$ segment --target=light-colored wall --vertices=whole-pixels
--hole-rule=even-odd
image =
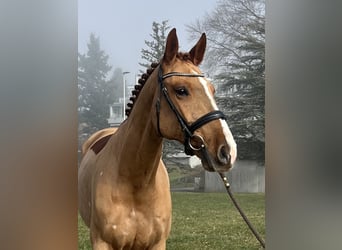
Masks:
[[[243,160],[235,162],[233,170],[232,168],[226,175],[230,184],[232,192],[248,192],[252,193],[259,192],[265,192],[265,166],[258,164],[256,161]],[[223,184],[221,179],[217,173],[213,173],[205,171],[204,174],[204,182],[200,183],[205,186],[200,188],[205,192],[225,192],[225,188]]]

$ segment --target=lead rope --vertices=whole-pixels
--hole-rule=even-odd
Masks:
[[[224,174],[217,171],[216,170],[214,166],[215,165],[212,165],[213,169],[218,173],[221,178],[223,182],[227,192],[234,205],[239,212],[242,217],[252,232],[263,248],[265,248],[265,243],[258,232],[256,230],[246,216],[241,208],[237,202],[230,189],[230,185],[226,176],[224,176]],[[210,157],[209,159],[208,153],[204,145],[202,145],[201,149],[204,157],[209,162],[207,163],[211,164]]]
[[[226,176],[225,176],[221,173],[218,172],[218,173],[221,178],[223,182],[227,192],[233,203],[248,226],[261,245],[264,249],[265,247],[265,243],[258,232],[256,230],[250,222],[235,199],[230,189],[230,185],[228,181]]]

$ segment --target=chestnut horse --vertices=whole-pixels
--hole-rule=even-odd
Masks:
[[[201,158],[203,166],[206,170],[224,172],[230,169],[236,158],[236,144],[225,120],[223,113],[219,111],[213,97],[214,91],[213,85],[205,78],[198,67],[203,58],[206,46],[206,37],[204,33],[195,46],[187,54],[178,52],[178,39],[174,28],[168,35],[164,55],[159,64],[154,64],[141,78],[133,91],[132,101],[127,112],[128,118],[122,123],[118,129],[110,128],[97,132],[88,139],[83,146],[83,157],[79,170],[78,184],[79,196],[79,208],[80,214],[85,223],[90,229],[90,236],[93,249],[165,249],[171,225],[171,202],[169,181],[166,169],[161,159],[163,138],[176,140],[185,145],[185,151],[189,154],[194,154]]]

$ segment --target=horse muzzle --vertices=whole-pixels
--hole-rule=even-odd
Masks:
[[[219,172],[225,172],[229,170],[232,166],[236,158],[230,154],[234,151],[231,151],[228,145],[224,144],[219,145],[215,153],[210,153],[208,149],[202,136],[195,134],[185,142],[185,150],[186,154],[191,155],[195,155],[199,157],[205,170],[212,172],[216,171]]]

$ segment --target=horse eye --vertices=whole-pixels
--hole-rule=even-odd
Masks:
[[[186,96],[190,95],[189,94],[188,90],[184,87],[180,87],[175,89],[176,95],[181,97]]]

